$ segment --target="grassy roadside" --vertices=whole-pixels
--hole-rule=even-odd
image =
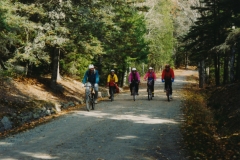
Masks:
[[[208,160],[206,159],[217,160],[225,160],[240,159],[240,135],[239,128],[232,129],[231,131],[227,129],[227,126],[225,126],[224,133],[220,123],[226,123],[231,120],[228,118],[223,119],[217,117],[226,117],[224,112],[219,113],[207,104],[209,104],[208,98],[211,97],[211,99],[215,97],[219,97],[222,93],[217,91],[213,92],[205,89],[199,89],[197,84],[197,77],[191,76],[186,80],[193,82],[195,81],[196,83],[190,83],[185,87],[183,91],[183,95],[184,101],[183,100],[182,110],[184,114],[184,122],[181,129],[183,135],[185,146],[188,151],[189,155],[188,159],[201,159]],[[218,103],[221,103],[220,100],[218,100]]]

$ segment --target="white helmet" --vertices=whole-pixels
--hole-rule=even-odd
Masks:
[[[90,69],[94,68],[94,65],[90,64],[88,68]]]
[[[149,66],[149,70],[152,70],[154,68],[150,67]]]
[[[136,68],[132,68],[132,71],[136,71]]]
[[[112,68],[111,72],[115,72]]]

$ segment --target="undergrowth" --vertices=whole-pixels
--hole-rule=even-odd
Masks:
[[[208,98],[211,93],[203,89],[199,89],[196,84],[190,84],[185,87],[183,92],[184,102],[182,108],[184,115],[185,121],[182,126],[182,132],[185,144],[186,149],[188,150],[189,158],[190,159],[218,160],[225,160],[240,159],[239,150],[240,145],[239,141],[240,136],[234,132],[226,134],[223,134],[223,132],[220,132],[219,119],[217,119],[215,113],[211,107],[207,105],[208,103]],[[194,81],[195,77],[188,77],[188,80]],[[214,96],[218,96],[216,92]]]

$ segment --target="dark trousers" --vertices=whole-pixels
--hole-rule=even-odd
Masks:
[[[153,93],[154,91],[154,80],[148,80],[148,82],[151,81],[150,85],[149,83],[147,83],[148,87],[152,90]]]
[[[132,94],[132,87],[135,85],[136,92],[138,93],[139,88],[139,84],[138,81],[132,81],[130,85],[130,91]]]
[[[113,89],[113,93],[115,93],[115,88],[117,87],[113,86],[109,86],[109,94],[111,97],[111,89]]]
[[[168,85],[170,89],[170,95],[172,95],[172,83],[171,79],[165,79],[165,89],[166,89]]]

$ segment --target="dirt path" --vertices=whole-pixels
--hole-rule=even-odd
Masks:
[[[72,112],[46,124],[37,127],[31,130],[0,140],[0,160],[33,160],[44,159],[75,160],[129,160],[133,159],[144,160],[184,160],[186,156],[181,148],[181,142],[182,138],[180,132],[180,125],[182,118],[180,108],[181,100],[180,93],[182,86],[186,83],[185,76],[194,74],[196,71],[183,71],[179,70],[175,72],[177,76],[173,86],[174,91],[173,96],[173,101],[168,102],[163,91],[163,83],[158,79],[155,85],[155,98],[151,101],[147,100],[146,84],[141,85],[140,93],[135,103],[129,93],[123,93],[115,97],[115,101],[111,102],[107,100],[101,102],[96,106],[96,110],[88,112],[84,110]]]

